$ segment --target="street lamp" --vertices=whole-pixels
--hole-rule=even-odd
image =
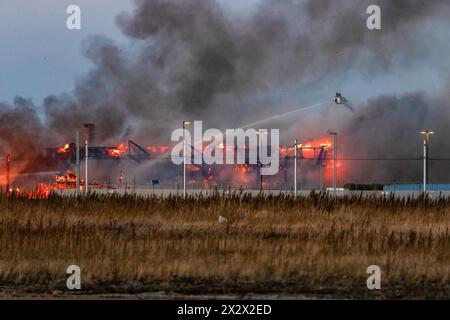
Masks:
[[[80,131],[78,130],[77,129],[75,137],[76,139],[76,196],[79,196],[80,192]]]
[[[297,167],[298,149],[298,142],[296,138],[294,141],[294,197],[297,197]]]
[[[330,146],[331,145],[327,143],[325,144],[321,144],[320,147],[320,151],[317,163],[319,166],[319,189],[321,193],[323,190],[323,161],[326,157],[326,154],[327,150]]]
[[[182,122],[183,132],[183,197],[186,197],[186,133],[186,129],[190,124],[190,122],[185,120]]]
[[[426,192],[428,182],[429,172],[429,163],[428,159],[429,155],[428,150],[429,143],[429,139],[430,135],[434,134],[434,131],[425,130],[421,132],[422,135],[424,140],[423,141],[423,191]]]
[[[259,155],[260,153],[258,149],[258,162],[260,174],[260,192],[262,192],[263,188],[263,175],[261,174],[262,166],[261,160]],[[269,134],[264,130],[258,130],[256,133],[257,137],[258,136],[260,137],[257,139],[262,139],[261,136]],[[258,143],[259,148],[261,147],[262,143]]]
[[[335,132],[328,131],[328,135],[329,134],[333,136],[333,190],[335,195],[336,195],[337,187],[337,133]]]
[[[85,144],[85,192],[87,195],[88,191],[88,161],[89,153],[88,140],[86,137]]]

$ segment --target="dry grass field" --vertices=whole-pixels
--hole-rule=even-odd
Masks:
[[[215,295],[276,294],[319,298],[450,298],[450,199],[411,199],[344,197],[335,198],[317,194],[295,199],[288,195],[251,197],[240,193],[228,195],[218,193],[208,196],[156,198],[142,198],[131,196],[102,196],[94,195],[77,199],[51,196],[47,199],[33,199],[4,196],[0,198],[0,297],[43,295],[87,295],[152,293]],[[74,263],[82,268],[82,291],[76,293],[66,290],[66,268]],[[382,290],[371,291],[366,288],[367,267],[374,264],[381,267]],[[218,223],[219,215],[226,217],[228,222]]]

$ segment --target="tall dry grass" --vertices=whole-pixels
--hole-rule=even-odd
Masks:
[[[86,198],[66,198],[52,196],[48,199],[30,199],[18,197],[0,197],[0,290],[7,294],[18,292],[51,293],[54,289],[65,290],[66,268],[73,263],[82,267],[82,287],[84,293],[171,291],[186,293],[265,293],[304,294],[346,297],[413,297],[450,298],[450,199],[401,199],[351,196],[335,198],[320,194],[295,198],[286,195],[253,197],[237,193],[228,195],[217,193],[184,198],[173,196],[168,198],[123,196],[106,196],[92,195]],[[371,264],[380,265],[382,272],[382,290],[374,292],[366,288],[367,268]],[[226,216],[228,223],[218,223],[218,215]]]

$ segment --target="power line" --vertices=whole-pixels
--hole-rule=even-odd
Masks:
[[[337,158],[338,161],[416,161],[423,160],[423,157],[396,158],[390,158],[372,157],[364,158]],[[98,160],[108,160],[112,161],[129,160],[135,161],[154,160],[171,160],[171,157],[136,157],[132,158],[126,157],[116,158],[88,157],[89,159]],[[12,162],[17,161],[44,161],[55,162],[68,161],[63,159],[34,158],[14,158],[14,157],[10,159]],[[429,158],[430,161],[450,161],[450,158]],[[299,157],[298,159],[299,161],[306,160],[317,160],[317,157]],[[279,160],[286,159],[294,159],[294,156],[282,156]],[[0,161],[5,161],[7,158],[0,158]],[[323,159],[323,161],[332,161],[332,159]]]

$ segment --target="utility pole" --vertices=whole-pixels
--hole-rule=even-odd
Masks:
[[[298,196],[297,195],[297,167],[298,149],[298,143],[296,138],[294,141],[294,197]]]
[[[7,154],[6,161],[6,194],[9,194],[10,190],[10,166],[11,158],[10,154]]]
[[[330,145],[328,144],[321,144],[320,146],[320,150],[318,158],[317,163],[319,166],[319,189],[321,193],[322,191],[324,186],[323,181],[323,170],[324,166],[323,163],[326,158],[327,152],[328,149]]]
[[[88,192],[88,155],[89,157],[88,150],[88,138],[86,138],[85,141],[85,192],[86,196]]]
[[[262,161],[261,163],[260,151],[261,145],[259,145],[259,147],[257,149],[258,157],[257,155],[259,172],[260,190],[260,194],[263,190],[263,176],[261,173],[263,166]],[[268,134],[267,131],[262,130],[258,130],[256,133],[257,137],[258,135],[258,139],[261,143],[261,137],[262,135],[266,135]],[[236,146],[235,153],[237,149],[237,147]]]
[[[182,122],[183,132],[183,196],[185,199],[186,195],[186,127],[191,124],[190,123],[189,121],[184,121]]]
[[[428,181],[428,174],[427,170],[428,154],[427,140],[425,137],[423,144],[423,191],[426,192]]]
[[[421,132],[421,133],[423,137],[423,192],[426,192],[427,190],[428,181],[429,177],[429,152],[428,148],[429,144],[429,136],[435,133],[429,130],[425,130]]]
[[[84,124],[85,144],[85,194],[87,195],[89,188],[88,163],[89,153],[88,142],[94,143],[94,134],[95,126],[92,124],[87,123],[85,124]]]
[[[78,129],[76,132],[76,196],[79,196],[80,192],[80,132]]]
[[[333,136],[333,191],[336,196],[337,188],[337,134],[338,133],[329,131],[328,133]]]
[[[260,192],[264,191],[263,190],[263,174],[262,176],[261,171],[263,166],[261,162],[259,162],[260,170],[259,169],[260,173]]]
[[[322,192],[323,188],[323,170],[321,161],[320,160],[319,167],[319,191]]]

